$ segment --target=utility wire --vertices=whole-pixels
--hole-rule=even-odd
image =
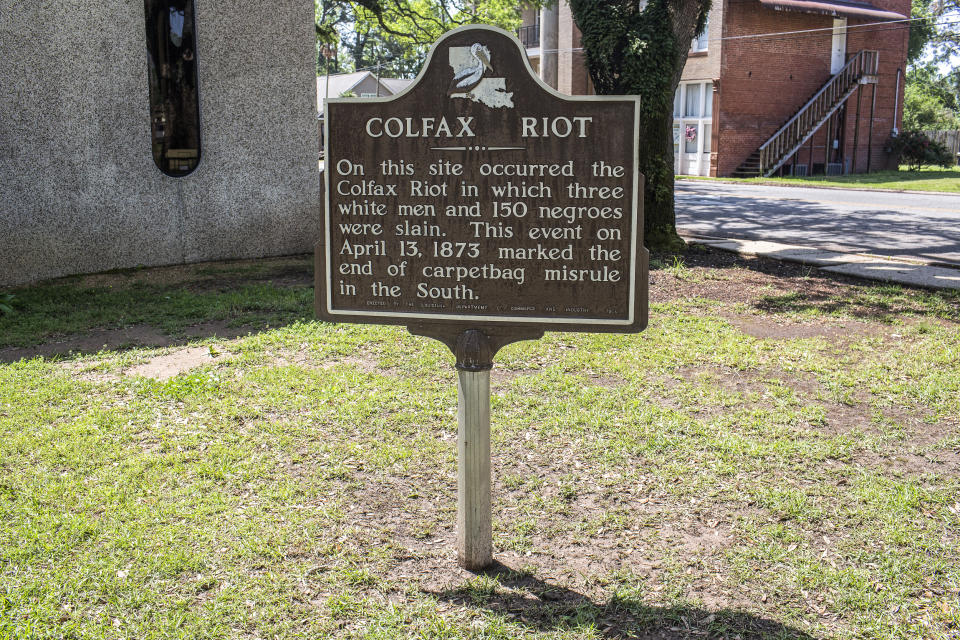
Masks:
[[[785,41],[814,35],[824,32],[833,32],[833,26],[820,28],[744,35],[723,37],[718,40],[725,41],[755,39],[763,38],[769,40]],[[848,33],[855,29],[857,34],[870,33],[876,33],[899,30],[903,24],[907,23],[934,20],[936,18],[920,17],[851,25],[847,25]],[[550,53],[569,53],[584,52],[584,47],[574,48],[541,49],[539,54]],[[960,19],[953,19],[940,22],[935,22],[932,26],[942,27],[960,24]],[[376,69],[377,65],[372,65],[344,73],[354,73]]]
[[[722,40],[729,40],[772,37],[779,36],[813,33],[827,31],[832,31],[834,27],[825,27],[821,28],[778,32],[774,32],[759,34],[751,34],[736,36],[727,36],[720,39]],[[894,24],[915,22],[932,20],[932,18],[920,17],[922,18],[910,18],[851,25],[847,25],[847,29],[863,29],[864,27],[883,26],[888,26]],[[936,23],[931,26],[944,26],[958,23],[958,20],[952,20],[942,23]],[[877,30],[871,29],[864,32],[872,32]]]

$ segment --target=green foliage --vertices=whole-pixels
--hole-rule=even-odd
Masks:
[[[12,302],[14,298],[13,294],[5,293],[0,295],[0,315],[13,313]]]
[[[907,73],[904,100],[903,128],[909,130],[933,130],[960,129],[960,87],[957,83],[960,79],[960,75],[956,71],[949,75],[940,75],[935,65],[911,68]]]
[[[960,0],[912,0],[910,35],[908,47],[908,61],[912,66],[926,57],[938,62],[949,62],[953,57],[960,56]]]
[[[901,162],[907,165],[912,170],[919,171],[922,166],[936,165],[948,168],[954,164],[955,160],[945,145],[929,139],[923,132],[907,130],[902,132],[895,138],[891,139],[890,145],[894,153],[899,157]]]
[[[519,25],[520,4],[506,0],[484,0],[480,1],[454,0],[315,0],[315,14],[318,43],[318,71],[338,72],[371,68],[379,65],[384,76],[410,77],[418,71],[431,44],[448,30],[470,23],[490,24],[513,30]],[[319,54],[325,44],[330,49],[337,45],[347,59],[333,58],[328,61]]]

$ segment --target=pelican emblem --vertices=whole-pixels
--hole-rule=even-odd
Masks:
[[[474,43],[470,48],[470,55],[472,56],[474,63],[461,69],[455,73],[447,94],[467,93],[479,84],[481,80],[485,70],[493,71],[490,63],[490,52],[487,47],[479,43]]]
[[[481,103],[492,108],[514,108],[512,99],[513,93],[506,91],[506,77],[491,77],[493,73],[490,50],[486,45],[476,42],[470,46],[450,47],[448,51],[449,63],[454,74],[446,94],[452,99],[465,99]]]

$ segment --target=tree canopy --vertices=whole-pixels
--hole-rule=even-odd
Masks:
[[[318,72],[340,72],[379,67],[384,75],[399,77],[410,77],[418,71],[430,46],[446,31],[468,23],[491,24],[512,30],[520,24],[520,4],[511,0],[315,0],[315,15],[318,44]],[[322,55],[325,47],[329,52],[336,45],[338,56],[328,59]]]
[[[931,62],[949,64],[954,59],[960,58],[960,0],[912,0],[910,37],[908,51],[908,62],[913,65]]]

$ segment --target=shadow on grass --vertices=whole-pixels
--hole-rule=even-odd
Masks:
[[[13,292],[14,313],[0,315],[0,362],[10,362],[21,358],[61,356],[96,353],[104,349],[116,351],[137,347],[167,347],[211,337],[232,338],[269,327],[274,328],[313,318],[312,266],[303,258],[245,263],[217,263],[72,277],[21,288]]]
[[[726,609],[711,611],[687,606],[655,607],[643,603],[634,595],[615,594],[608,602],[601,604],[578,592],[544,582],[524,571],[516,571],[496,561],[490,568],[478,574],[477,578],[459,587],[430,594],[458,606],[473,608],[497,615],[513,623],[544,633],[582,629],[594,629],[600,637],[612,640],[642,639],[675,640],[694,638],[739,638],[743,640],[815,640],[813,636],[791,627],[747,613]]]
[[[813,266],[764,257],[745,256],[693,243],[683,254],[651,254],[651,273],[655,275],[659,270],[682,279],[695,280],[694,269],[740,269],[771,277],[770,283],[787,292],[757,293],[741,301],[760,312],[772,314],[839,315],[888,324],[909,316],[960,322],[960,290],[931,290],[867,280],[820,270]],[[734,280],[716,285],[719,298],[729,294],[723,292],[723,287],[737,287]]]

